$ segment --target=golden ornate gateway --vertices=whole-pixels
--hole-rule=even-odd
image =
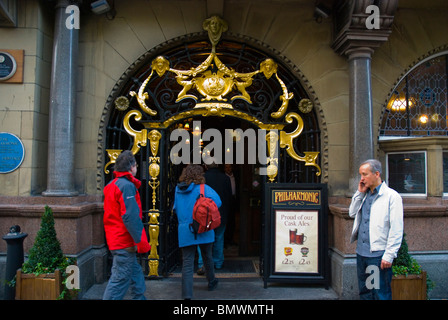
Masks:
[[[234,58],[221,53],[218,46],[223,32],[227,31],[227,23],[218,17],[214,16],[205,21],[203,25],[212,46],[208,55],[198,54],[197,57],[203,57],[203,61],[197,61],[189,68],[181,68],[183,61],[176,61],[177,66],[171,66],[170,60],[163,56],[157,56],[151,63],[141,83],[115,100],[115,109],[125,114],[122,123],[124,130],[131,140],[129,147],[135,155],[149,145],[149,156],[142,155],[142,162],[146,164],[148,196],[151,201],[148,210],[148,233],[152,249],[148,257],[149,276],[158,276],[159,264],[159,256],[158,251],[160,227],[159,218],[162,212],[161,205],[161,169],[162,161],[168,161],[166,154],[162,158],[160,145],[170,128],[175,124],[183,120],[199,116],[204,117],[232,117],[242,119],[261,129],[268,131],[267,138],[268,159],[267,170],[269,182],[275,183],[279,170],[279,159],[274,156],[280,147],[293,159],[316,169],[315,175],[320,176],[321,170],[317,162],[319,151],[303,151],[301,155],[296,152],[295,143],[305,127],[301,114],[307,114],[313,111],[313,103],[306,97],[301,98],[293,111],[288,111],[291,101],[297,99],[279,74],[279,66],[272,58],[265,58],[260,61],[257,69],[249,65],[244,68],[253,70],[237,70],[238,65],[229,66],[224,60],[234,61]],[[169,83],[170,87],[177,87],[176,91],[169,91],[170,97],[174,95],[173,107],[162,108],[153,104],[159,91],[163,91],[160,82]],[[257,93],[262,82],[269,82],[275,97],[270,106],[263,108]],[[106,149],[109,160],[104,167],[105,174],[110,174],[109,168],[123,149],[115,148]],[[286,131],[287,126],[293,130]]]

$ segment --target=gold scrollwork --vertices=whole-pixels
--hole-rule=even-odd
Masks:
[[[191,98],[197,101],[200,98],[188,92],[195,87],[202,97],[200,101],[213,101],[224,102],[228,101],[227,95],[234,89],[238,90],[240,94],[232,96],[231,100],[238,99],[242,99],[252,104],[251,98],[246,89],[252,85],[254,76],[261,72],[268,80],[274,74],[282,89],[283,93],[280,97],[281,105],[276,112],[271,113],[272,117],[277,119],[282,117],[286,113],[289,102],[293,97],[293,93],[289,93],[286,86],[277,74],[278,66],[273,59],[269,58],[260,63],[260,69],[252,72],[244,73],[237,72],[232,68],[227,67],[218,57],[216,53],[216,46],[220,39],[223,32],[227,30],[227,23],[217,16],[213,16],[204,21],[203,28],[208,31],[209,39],[212,44],[212,51],[204,61],[196,67],[188,70],[181,70],[170,68],[170,63],[165,57],[159,56],[152,61],[151,66],[151,73],[142,84],[137,92],[131,90],[130,95],[136,97],[138,103],[143,111],[153,117],[157,112],[148,107],[145,102],[149,97],[146,87],[155,71],[159,77],[163,76],[167,71],[176,74],[176,80],[179,85],[183,87],[177,96],[176,103],[186,98]],[[210,114],[220,113],[220,108],[211,108]],[[214,65],[217,69],[209,68]]]
[[[156,157],[158,153],[159,143],[160,140],[162,136],[160,132],[156,130],[151,130],[148,135],[148,139],[150,142],[150,147],[153,157]]]
[[[138,93],[134,91],[130,91],[129,95],[134,96],[136,96],[137,100],[138,103],[143,111],[148,114],[153,116],[157,114],[158,113],[154,110],[153,110],[147,106],[145,100],[149,97],[148,93],[144,91],[154,71],[153,69],[150,74],[143,83],[140,87]]]
[[[317,157],[319,154],[319,152],[304,152],[305,156],[299,156],[295,151],[293,145],[293,140],[299,136],[303,130],[304,125],[303,120],[297,113],[288,113],[285,118],[286,122],[292,123],[294,118],[298,123],[297,128],[293,132],[289,133],[282,131],[280,133],[280,148],[286,148],[287,153],[295,160],[305,162],[305,166],[314,166],[319,170],[316,173],[317,177],[321,175],[321,170],[320,166],[316,162]]]
[[[153,191],[152,196],[152,200],[153,208],[149,212],[149,234],[151,249],[150,253],[148,257],[149,261],[148,263],[149,267],[149,276],[158,276],[159,256],[157,251],[159,232],[159,225],[158,218],[160,214],[156,207],[156,190],[160,185],[160,181],[157,181],[160,171],[160,167],[158,163],[160,162],[160,157],[158,157],[159,144],[162,134],[153,128],[148,134],[148,139],[150,143],[150,149],[152,156],[148,158],[151,163],[149,166],[149,173],[151,177],[151,181],[147,182]]]
[[[149,173],[153,180],[157,179],[158,174],[159,176],[160,170],[160,166],[156,163],[160,161],[159,157],[150,157],[150,161],[152,161],[152,162],[149,166]],[[154,199],[153,198],[153,203],[155,203]],[[156,187],[155,185],[154,187]]]
[[[148,259],[149,259],[148,263],[149,267],[149,276],[158,276],[159,257],[158,253],[157,248],[159,244],[158,240],[159,236],[159,224],[158,220],[159,214],[158,210],[150,210],[148,214],[149,216],[149,238],[150,238],[149,242],[151,246],[151,250]]]
[[[260,64],[260,70],[264,75],[268,79],[275,74],[277,80],[281,86],[283,93],[280,97],[282,104],[277,112],[271,113],[271,117],[276,118],[281,118],[285,113],[288,107],[289,102],[293,97],[293,93],[289,93],[284,82],[280,78],[277,73],[278,67],[277,63],[275,63],[273,59],[269,58],[265,60]]]
[[[155,210],[156,200],[156,191],[160,184],[160,181],[157,181],[157,177],[152,177],[151,181],[148,182],[149,186],[151,187],[153,192],[152,194],[152,198],[153,210]],[[149,169],[151,175],[152,174],[159,174],[159,166],[156,162],[152,162]],[[156,158],[153,157],[152,159],[154,159],[151,161],[159,161],[159,159],[155,160]]]
[[[240,91],[241,95],[236,96],[232,97],[232,100],[239,98],[244,100],[252,104],[250,97],[245,88],[250,86],[252,83],[252,77],[259,73],[260,69],[253,72],[245,73],[241,73],[235,72],[232,68],[228,68],[225,64],[221,62],[219,58],[215,56],[214,61],[216,66],[221,73],[231,84],[230,90],[234,86]]]
[[[159,261],[157,260],[149,260],[148,264],[150,269],[149,274],[149,276],[158,276],[158,271]]]
[[[319,152],[310,152],[306,151],[304,152],[305,156],[303,157],[305,162],[305,166],[313,166],[317,168],[318,170],[318,172],[316,172],[316,175],[319,176],[321,175],[321,169],[319,165],[315,163],[319,154]]]
[[[233,109],[232,105],[227,103],[208,102],[210,103],[197,103],[194,109],[202,108],[206,109],[205,110],[202,115],[205,117],[210,116],[217,116],[224,117],[225,115],[223,112],[223,108],[232,109]]]
[[[234,117],[245,120],[260,128],[260,129],[269,130],[273,129],[282,130],[285,125],[276,123],[272,124],[268,123],[264,123],[257,118],[241,111],[236,110],[230,107],[224,103],[202,103],[204,104],[199,104],[194,108],[190,110],[179,113],[161,123],[159,122],[146,122],[142,124],[147,128],[159,128],[157,129],[166,128],[181,120],[186,118],[190,118],[194,116],[219,116],[223,117],[228,116]]]
[[[137,121],[141,120],[142,116],[141,112],[137,110],[130,110],[125,116],[123,122],[124,127],[127,133],[133,137],[134,139],[134,144],[131,150],[134,155],[139,151],[141,146],[146,146],[147,142],[147,131],[148,130],[144,129],[141,131],[137,131],[132,128],[130,124],[130,118],[135,115],[135,120]]]
[[[234,86],[242,94],[232,97],[232,100],[239,98],[251,103],[250,97],[245,88],[252,84],[252,77],[260,72],[259,70],[248,73],[239,73],[228,67],[212,52],[205,61],[195,68],[188,70],[179,70],[170,68],[169,71],[175,73],[177,82],[184,88],[179,93],[176,102],[186,98],[191,98],[198,100],[196,96],[187,93],[191,88],[196,88],[203,97],[200,101],[209,101],[213,100],[220,101],[227,101],[226,95],[230,93]],[[213,62],[216,66],[218,70],[214,72],[207,70]],[[157,59],[165,59],[161,57]]]
[[[122,150],[120,149],[106,149],[106,151],[108,154],[110,160],[109,161],[105,166],[104,168],[104,172],[107,174],[109,174],[110,173],[108,169],[107,169],[109,165],[114,164],[116,161],[117,157],[121,154]]]
[[[194,79],[195,85],[199,93],[203,95],[202,101],[208,101],[212,100],[223,101],[228,101],[222,96],[229,93],[233,86],[233,82],[231,78],[227,77],[220,71],[213,73],[209,70],[204,73],[201,77]]]
[[[177,97],[176,103],[189,97],[196,101],[200,100],[193,109],[181,112],[162,122],[155,122],[145,121],[142,125],[146,128],[138,132],[130,126],[130,118],[135,116],[135,121],[141,121],[142,113],[137,110],[131,110],[124,117],[123,124],[127,133],[134,138],[134,143],[131,151],[134,155],[149,142],[152,155],[148,159],[150,163],[148,169],[151,178],[148,183],[152,190],[152,201],[153,205],[149,212],[149,234],[151,249],[149,256],[149,275],[158,276],[159,256],[157,252],[159,231],[159,225],[158,218],[160,214],[156,207],[156,192],[160,185],[159,177],[160,169],[159,145],[162,134],[156,129],[167,128],[182,119],[197,116],[230,116],[245,120],[263,130],[271,130],[266,136],[268,143],[268,161],[267,172],[270,182],[274,182],[278,172],[278,158],[275,157],[278,141],[281,148],[285,148],[289,156],[298,161],[305,162],[305,166],[313,166],[318,169],[317,176],[321,176],[321,169],[316,162],[319,152],[303,152],[305,156],[299,156],[294,149],[294,140],[302,133],[304,126],[303,120],[298,114],[293,112],[286,114],[290,100],[294,97],[277,73],[278,67],[274,60],[269,58],[261,62],[259,70],[246,73],[240,73],[226,66],[217,56],[216,47],[222,35],[228,28],[227,23],[215,15],[204,22],[203,28],[208,31],[210,41],[212,45],[212,51],[208,56],[199,66],[186,70],[172,69],[168,60],[162,56],[155,58],[151,64],[151,72],[139,88],[138,92],[130,91],[130,96],[135,97],[142,111],[151,116],[157,115],[157,111],[152,109],[146,104],[149,97],[146,87],[155,73],[161,78],[166,72],[174,73],[177,82],[182,88]],[[234,109],[228,99],[232,92],[239,91],[238,95],[233,95],[229,100],[242,99],[251,104],[251,98],[246,89],[252,85],[254,76],[261,73],[269,80],[274,74],[282,89],[281,104],[277,111],[270,114],[272,118],[278,119],[284,116],[287,123],[292,123],[294,119],[298,122],[295,130],[289,133],[282,131],[286,124],[278,123],[265,123],[253,116]],[[116,159],[122,150],[106,149],[110,160],[104,168],[105,174],[110,173],[107,169]],[[125,111],[129,106],[129,100],[125,97],[120,97],[115,100],[115,105],[118,110]],[[313,106],[310,100],[302,99],[299,104],[299,110],[304,113],[310,112]],[[190,90],[200,93],[200,98],[191,93]],[[280,130],[280,135],[275,131]]]
[[[280,101],[281,99],[282,103],[278,111],[273,113],[271,113],[271,117],[276,118],[280,118],[284,115],[287,110],[289,104],[289,100],[290,100],[294,97],[293,93],[288,93],[286,86],[276,73],[276,77],[281,86],[283,91],[283,95],[280,96]]]
[[[277,177],[278,169],[278,158],[275,158],[276,151],[277,147],[277,143],[279,139],[278,134],[274,131],[270,131],[266,136],[266,140],[268,141],[267,146],[268,144],[268,151],[269,155],[268,160],[269,165],[267,167],[267,174],[269,178],[270,182],[274,182],[276,175]]]
[[[149,173],[151,177],[151,181],[149,181],[149,185],[153,191],[152,196],[153,210],[155,210],[156,200],[156,190],[159,186],[161,182],[157,181],[160,171],[160,167],[158,163],[160,163],[160,157],[157,157],[159,146],[159,142],[162,136],[160,132],[155,129],[149,132],[148,139],[150,142],[150,149],[153,156],[148,158],[151,163],[149,166]]]
[[[158,241],[159,231],[159,225],[158,218],[160,215],[158,211],[156,210],[150,210],[149,214],[148,212],[149,218],[149,232],[151,249],[150,254],[148,257],[150,259],[159,259],[159,256],[157,252],[157,246],[159,245]]]

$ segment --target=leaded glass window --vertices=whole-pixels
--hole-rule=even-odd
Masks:
[[[404,136],[428,136],[447,135],[447,80],[448,68],[447,59],[448,55],[444,54],[427,60],[419,64],[407,74],[406,74],[393,91],[384,112],[380,130],[380,136],[391,136],[395,137]]]
[[[448,152],[444,150],[443,155],[443,190],[444,194],[448,195]]]

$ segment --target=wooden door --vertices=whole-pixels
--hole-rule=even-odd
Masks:
[[[262,178],[258,173],[258,167],[255,165],[248,164],[244,165],[240,165],[240,199],[239,222],[239,256],[259,256],[261,251],[261,203]]]

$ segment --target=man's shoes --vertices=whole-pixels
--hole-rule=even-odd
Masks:
[[[197,275],[204,275],[205,273],[205,271],[203,267],[199,268],[197,271]]]
[[[208,291],[213,291],[215,288],[216,290],[216,288],[218,284],[218,280],[216,277],[215,279],[210,282],[209,281],[208,287]]]

